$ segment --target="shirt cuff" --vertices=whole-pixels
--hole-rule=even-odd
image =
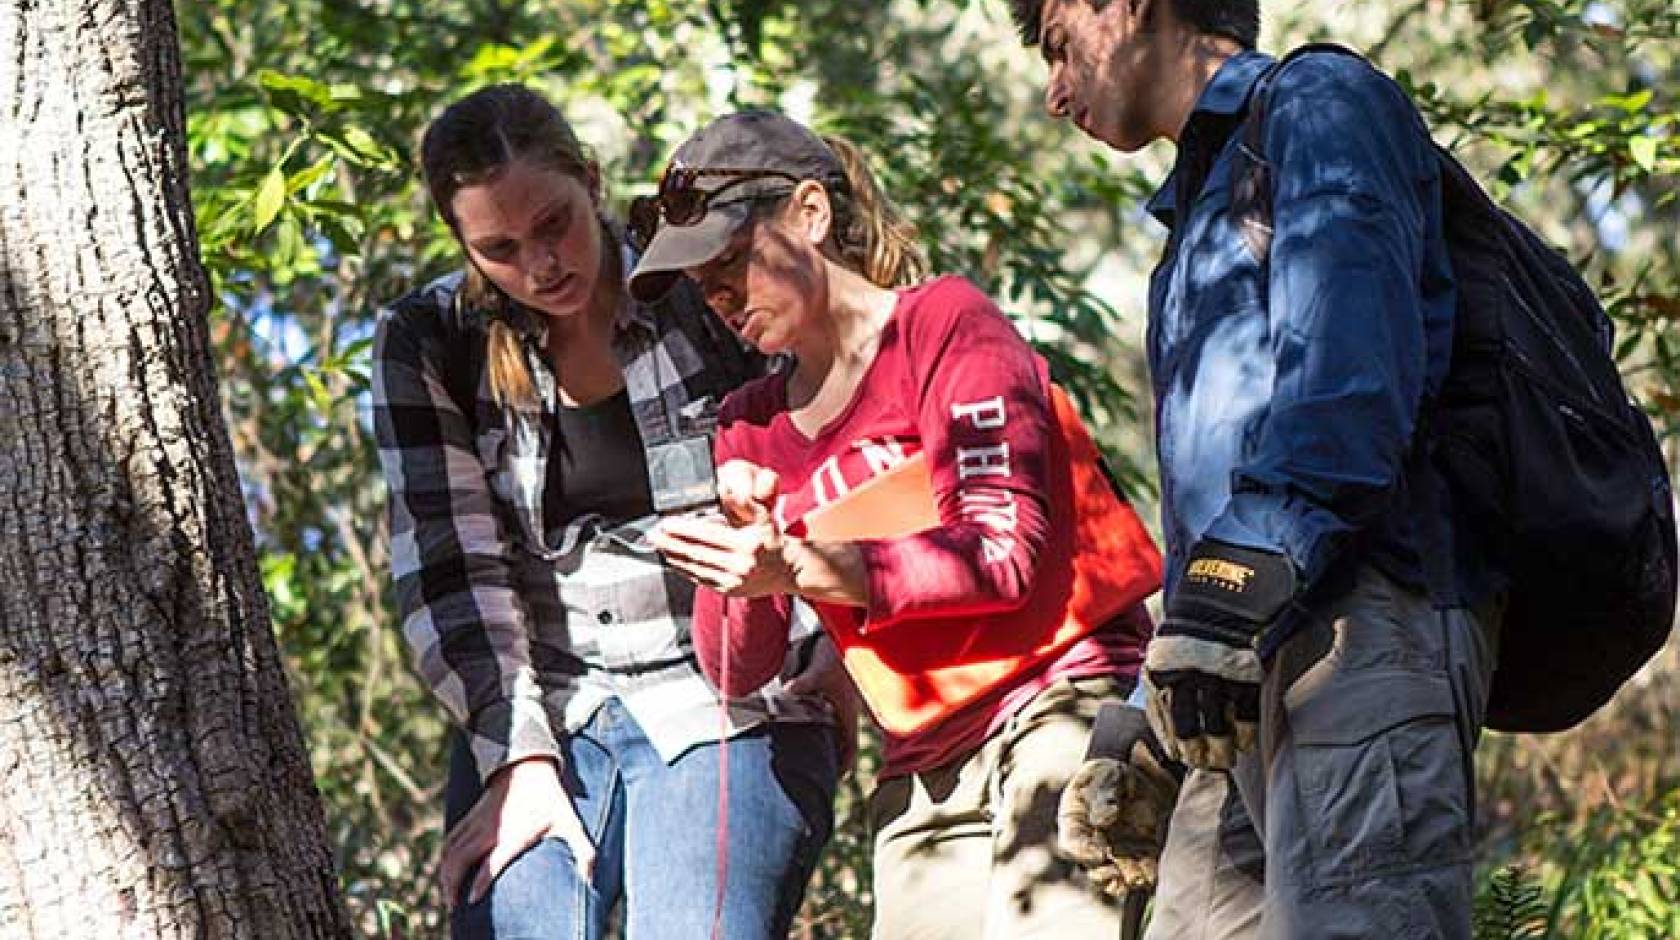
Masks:
[[[866,632],[889,623],[901,613],[894,602],[894,584],[901,584],[903,576],[892,543],[887,540],[861,540],[853,543],[859,553],[863,567],[866,592],[865,620],[859,632]]]
[[[563,759],[541,698],[520,697],[495,702],[481,709],[473,718],[467,735],[481,780],[486,783],[495,772],[515,762],[534,757],[549,758],[562,765]]]
[[[1252,550],[1282,552],[1292,564],[1302,592],[1317,583],[1329,567],[1340,539],[1331,537],[1340,529],[1323,510],[1300,511],[1299,503],[1292,507],[1285,500],[1260,497],[1246,500],[1241,514],[1229,510],[1213,522],[1202,536]]]

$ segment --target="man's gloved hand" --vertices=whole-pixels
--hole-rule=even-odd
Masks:
[[[1194,548],[1176,593],[1167,600],[1165,619],[1148,647],[1145,664],[1149,719],[1169,755],[1199,769],[1228,770],[1241,752],[1252,749],[1257,739],[1261,664],[1254,646],[1256,637],[1296,595],[1296,578],[1292,564],[1282,553],[1245,548],[1206,538]]]
[[[1168,758],[1141,711],[1123,702],[1106,702],[1094,728],[1086,761],[1075,773],[1059,799],[1057,844],[1060,854],[1084,868],[1093,885],[1116,897],[1134,890],[1152,890],[1156,882],[1158,860],[1184,771],[1182,767]]]

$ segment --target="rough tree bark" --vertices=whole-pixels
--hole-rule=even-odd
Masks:
[[[8,0],[0,5],[0,938],[313,937],[348,935],[320,809],[265,605],[228,436],[220,414],[206,321],[209,299],[188,196],[179,52],[169,0]]]

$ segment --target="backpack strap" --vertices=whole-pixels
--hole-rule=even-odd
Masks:
[[[1341,45],[1332,43],[1310,43],[1294,49],[1268,67],[1257,80],[1249,98],[1248,112],[1241,133],[1238,164],[1233,182],[1231,212],[1241,234],[1254,257],[1263,263],[1269,254],[1273,233],[1273,204],[1274,182],[1272,165],[1265,153],[1265,124],[1276,79],[1287,66],[1307,54],[1324,53],[1343,55],[1366,61],[1360,53]]]
[[[1324,53],[1342,55],[1366,62],[1364,55],[1345,46],[1333,43],[1318,42],[1303,45],[1292,50],[1275,62],[1260,76],[1250,97],[1248,123],[1245,127],[1243,145],[1254,154],[1263,157],[1264,149],[1263,125],[1270,106],[1272,88],[1278,75],[1290,64],[1307,54]]]
[[[1363,62],[1369,61],[1357,51],[1335,43],[1320,42],[1306,44],[1292,50],[1269,66],[1256,81],[1250,95],[1232,175],[1232,196],[1229,212],[1247,246],[1263,271],[1267,269],[1273,237],[1275,178],[1273,166],[1265,151],[1265,123],[1269,116],[1276,81],[1285,68],[1306,55],[1320,53],[1347,56]],[[1360,533],[1350,539],[1344,563],[1333,565],[1299,600],[1300,605],[1308,607],[1318,604],[1318,599],[1344,589],[1353,569],[1352,560],[1363,556],[1368,535]],[[1410,460],[1415,461],[1421,456],[1423,436],[1418,433]]]

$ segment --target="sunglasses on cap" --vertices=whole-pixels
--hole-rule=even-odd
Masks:
[[[695,168],[677,167],[666,170],[656,195],[637,197],[630,202],[628,223],[632,232],[644,247],[650,242],[661,224],[683,227],[699,223],[717,198],[733,187],[757,179],[778,178],[797,184],[804,178],[791,173],[770,169]],[[703,177],[725,177],[728,181],[712,189],[699,189],[695,184]],[[754,194],[747,199],[786,195],[784,192]]]

